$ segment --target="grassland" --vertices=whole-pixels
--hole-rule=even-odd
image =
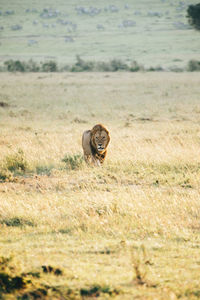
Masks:
[[[192,0],[182,1],[176,0],[172,1],[146,0],[137,1],[129,0],[125,2],[120,0],[95,2],[91,0],[82,1],[76,0],[60,1],[45,0],[41,1],[37,0],[33,2],[25,0],[17,1],[13,0],[7,1],[1,0],[0,5],[0,63],[11,58],[23,60],[33,59],[37,61],[43,61],[47,59],[55,59],[60,65],[74,62],[77,54],[86,60],[107,61],[114,58],[128,62],[135,60],[146,67],[155,67],[159,65],[167,69],[174,67],[185,67],[189,60],[194,59],[199,60],[199,33],[189,27],[186,16],[188,5],[197,3],[199,1]]]
[[[13,257],[13,261],[0,263],[0,295],[3,290],[2,273],[10,274],[12,281],[14,276],[22,276],[22,287],[2,294],[3,299],[33,299],[37,297],[51,299],[86,299],[90,297],[125,299],[200,299],[200,281],[199,276],[200,262],[199,251],[200,247],[199,222],[200,205],[199,198],[200,186],[199,182],[200,170],[200,119],[199,94],[200,74],[150,73],[81,74],[65,73],[55,74],[0,74],[0,173],[1,177],[0,190],[0,257]],[[99,122],[105,124],[110,131],[111,137],[107,160],[102,168],[87,167],[82,160],[81,139],[82,132]],[[56,275],[48,266],[61,270],[62,275]],[[67,154],[74,164],[61,161]],[[9,172],[4,179],[2,175],[5,171]],[[78,161],[73,159],[81,154]]]

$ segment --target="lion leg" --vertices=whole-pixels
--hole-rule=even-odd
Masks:
[[[87,165],[101,166],[101,164],[100,160],[96,159],[93,155],[84,154],[84,159]]]
[[[93,158],[93,162],[95,166],[101,166],[101,163],[99,159],[97,159]]]
[[[90,164],[91,162],[91,155],[87,154],[84,153],[84,159],[87,164]]]

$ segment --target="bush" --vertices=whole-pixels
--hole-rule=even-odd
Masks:
[[[77,60],[75,64],[72,66],[71,71],[74,72],[93,71],[95,70],[95,63],[90,61],[87,62],[82,59],[78,56],[76,56],[76,60]]]
[[[23,150],[19,149],[17,153],[6,156],[4,163],[4,169],[5,169],[11,172],[15,172],[24,173],[28,168],[28,164],[25,158]]]
[[[131,64],[130,69],[128,69],[132,72],[136,72],[145,70],[144,69],[144,67],[140,65],[135,61],[134,60]]]
[[[111,69],[111,71],[114,72],[122,70],[127,71],[125,70],[129,70],[129,69],[128,65],[121,61],[122,60],[113,59],[113,61],[112,59],[110,63]]]
[[[196,71],[200,71],[200,61],[195,60],[191,60],[188,62],[187,69],[187,70],[191,72]]]
[[[62,159],[62,162],[66,163],[65,164],[65,168],[69,170],[73,170],[81,168],[81,167],[83,164],[83,159],[82,155],[79,154],[75,155],[68,155],[68,154]]]
[[[14,175],[17,174],[21,175],[25,173],[28,169],[28,163],[25,158],[23,151],[20,148],[17,152],[13,154],[7,155],[1,163],[0,166],[0,181],[7,181],[12,182],[16,181],[16,178],[14,178]]]
[[[160,66],[155,66],[157,67],[150,67],[145,71],[154,72],[160,72],[165,70]]]
[[[7,60],[9,61],[5,61],[4,64],[9,72],[25,72],[26,68],[26,67],[25,63],[18,60],[14,61],[15,60]]]
[[[0,72],[4,71],[13,72],[61,72],[65,71],[70,72],[118,72],[116,71],[134,72],[144,71],[151,72],[155,71],[157,72],[166,71],[160,66],[146,68],[142,65],[137,62],[138,61],[133,61],[128,64],[118,59],[114,59],[110,61],[106,62],[101,61],[97,62],[93,61],[86,61],[81,58],[77,55],[75,64],[69,65],[65,65],[58,67],[56,61],[50,61],[38,63],[30,59],[28,62],[9,60],[4,63],[4,67],[0,67]],[[187,71],[199,71],[199,65],[200,61],[194,60],[188,61]],[[172,66],[169,70],[173,72],[183,72],[185,69],[176,66]]]
[[[81,58],[78,55],[76,58],[77,60],[75,64],[73,66],[72,64],[71,71],[74,72],[85,72],[83,71],[90,72],[95,71],[104,72],[108,72],[127,71],[133,71],[133,65],[131,70],[128,65],[122,61],[118,59],[114,59],[109,62],[99,62],[85,61]],[[138,71],[139,70],[142,68],[137,64]],[[134,67],[136,66],[136,62],[134,62]]]
[[[42,72],[57,72],[58,70],[57,63],[53,61],[49,61],[42,64]]]
[[[36,167],[36,173],[39,175],[45,175],[50,176],[51,174],[51,172],[54,167],[54,166],[53,164],[47,165],[41,164],[40,166],[39,163]]]
[[[6,71],[11,72],[39,72],[41,69],[40,65],[39,65],[35,62],[32,60],[27,61],[29,62],[25,62],[17,60],[16,61],[12,60],[9,60],[4,62],[4,66],[6,67]]]
[[[97,62],[96,65],[96,70],[100,72],[111,72],[112,71],[111,68],[110,63],[104,62]]]
[[[12,173],[3,166],[0,166],[0,181],[11,181],[13,180],[13,176]]]
[[[110,296],[114,296],[119,295],[121,291],[117,289],[114,289],[108,286],[101,286],[98,284],[96,284],[92,286],[87,288],[81,288],[80,290],[80,294],[83,298],[88,297],[96,298],[102,295],[103,294],[108,294]]]
[[[200,3],[199,3],[195,5],[189,5],[187,10],[187,14],[188,20],[190,25],[194,27],[195,29],[200,30]]]
[[[26,288],[27,284],[25,277],[21,274],[17,275],[19,276],[14,276],[14,274],[12,273],[16,272],[15,267],[14,265],[11,265],[12,257],[0,257],[0,298],[3,299],[4,299],[1,293],[12,293],[17,290],[22,290],[20,289]]]
[[[31,60],[29,60],[27,64],[26,62],[26,72],[40,72],[41,68],[40,65],[38,65],[35,61]]]
[[[3,224],[9,227],[17,227],[30,226],[34,226],[34,223],[33,222],[22,218],[14,217],[13,218],[9,218],[1,220],[0,219],[0,224]]]

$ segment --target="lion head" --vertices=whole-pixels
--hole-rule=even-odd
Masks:
[[[99,124],[96,124],[91,131],[91,140],[92,146],[96,149],[98,153],[102,154],[105,152],[110,140],[109,132],[103,125]]]

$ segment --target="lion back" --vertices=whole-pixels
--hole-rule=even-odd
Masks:
[[[92,155],[90,143],[91,143],[91,130],[86,130],[88,131],[84,131],[82,137],[82,145],[84,153],[84,155],[88,156],[91,155]]]

